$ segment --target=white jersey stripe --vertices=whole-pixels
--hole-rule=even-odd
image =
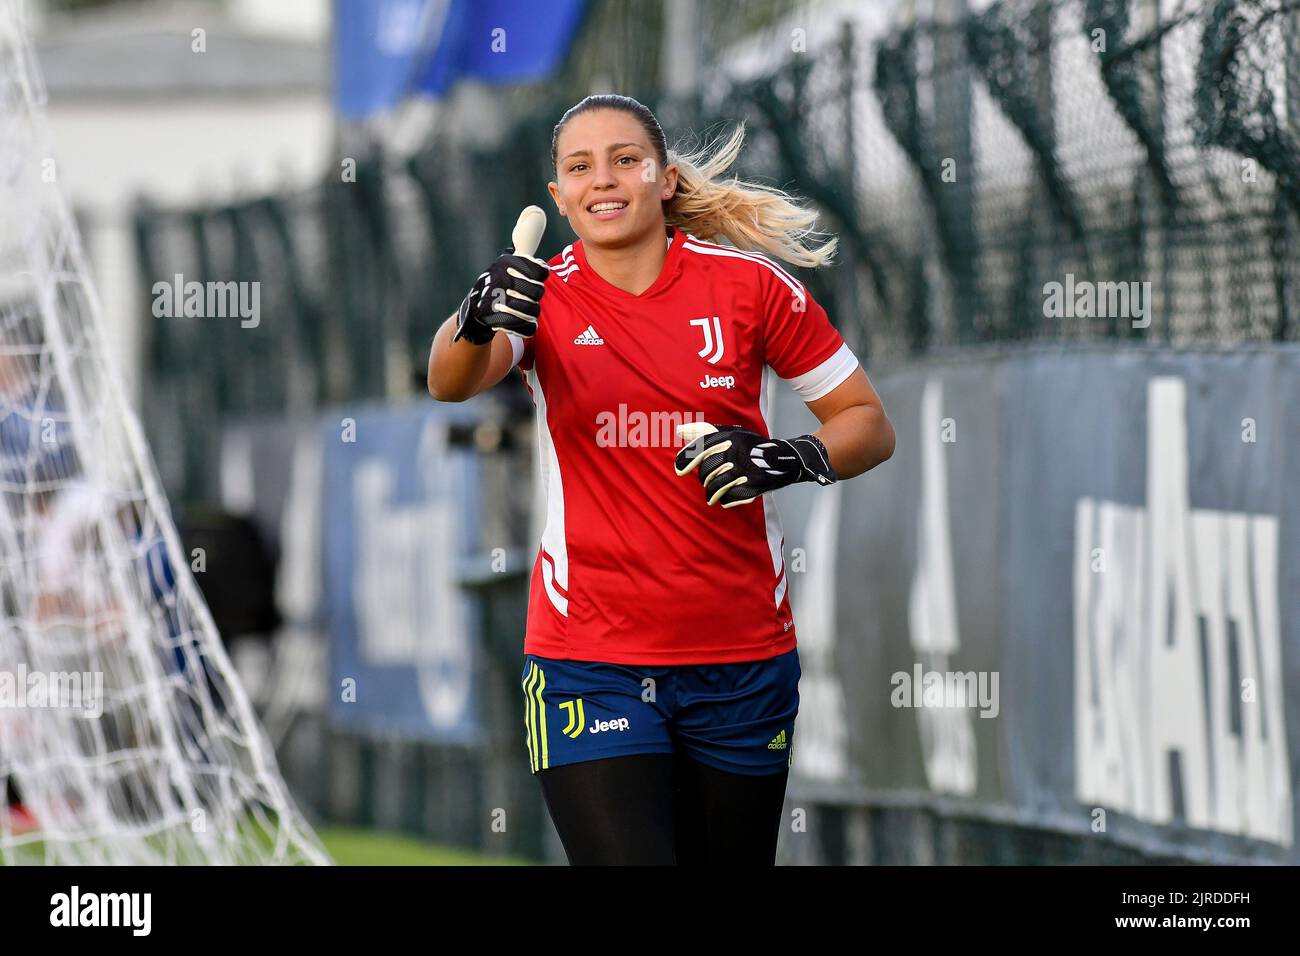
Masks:
[[[558,591],[555,578],[555,571],[552,559],[543,550],[542,555],[542,572],[544,589],[553,606],[563,615],[567,617],[568,613],[568,599]]]
[[[701,247],[731,253],[735,253],[768,266],[787,280],[803,289],[802,283],[795,277],[771,258],[760,253],[749,250],[742,250],[688,236],[687,241]]]
[[[576,260],[573,251],[572,243],[564,248],[561,253],[561,262],[557,264],[548,266],[553,271],[559,271],[576,264]]]
[[[556,450],[548,426],[546,397],[535,367],[526,373],[537,409],[538,456],[541,486],[546,490],[546,518],[541,541],[544,588],[554,608],[563,616],[568,617],[568,600],[565,596],[569,589],[567,542],[565,532],[564,493]]]
[[[742,250],[701,239],[688,235],[686,240],[697,245],[728,252],[736,252],[742,255],[764,263],[786,277],[789,281],[802,286],[800,282],[790,273],[779,265],[776,261],[765,255],[751,250]]]
[[[766,539],[773,567],[773,574],[778,580],[774,596],[776,604],[779,608],[786,586],[786,577],[784,573],[783,546],[783,529],[781,519],[772,494],[761,495],[764,516]],[[774,396],[776,377],[770,367],[764,366],[759,393],[760,414],[769,435],[772,435],[772,423],[769,417],[770,402]]]
[[[711,255],[738,258],[757,263],[767,266],[775,275],[790,288],[801,302],[806,301],[806,294],[801,284],[764,257],[754,255],[718,246],[701,246],[694,240],[689,240],[684,243],[684,249],[707,255]]]
[[[789,281],[803,288],[803,284],[791,273],[780,265],[776,260],[762,253],[750,250],[742,250],[689,236],[691,241],[699,245],[730,252],[737,252],[756,261],[763,263],[784,277]]]

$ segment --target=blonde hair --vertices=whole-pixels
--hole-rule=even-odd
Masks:
[[[674,196],[663,204],[666,222],[699,239],[707,241],[725,240],[739,249],[762,252],[796,266],[815,267],[829,264],[839,241],[832,236],[823,243],[818,241],[825,234],[813,228],[818,214],[782,190],[737,179],[718,179],[738,158],[745,132],[743,122],[714,152],[705,147],[693,152],[668,151],[662,128],[650,110],[635,99],[617,94],[592,94],[568,110],[552,130],[551,163],[558,168],[558,139],[562,129],[572,117],[598,109],[622,110],[636,118],[650,139],[662,168],[674,163],[678,165],[678,184]]]
[[[678,164],[678,184],[674,196],[664,204],[666,222],[706,242],[724,239],[737,248],[762,252],[796,266],[817,267],[830,264],[839,240],[833,237],[818,243],[823,234],[814,228],[818,214],[780,189],[733,178],[718,179],[738,158],[745,132],[743,123],[712,154],[706,147],[690,153],[668,152],[668,162]]]

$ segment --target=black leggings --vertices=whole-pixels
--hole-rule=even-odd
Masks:
[[[758,776],[729,773],[707,766],[679,754],[646,754],[586,761],[540,771],[538,777],[551,816],[572,865],[774,865],[788,772]]]

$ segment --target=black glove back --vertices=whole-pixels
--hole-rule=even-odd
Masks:
[[[824,445],[812,434],[789,440],[768,438],[736,425],[720,425],[716,431],[702,436],[681,450],[675,458],[675,472],[680,476],[694,470],[705,490],[706,501],[710,505],[721,502],[724,509],[755,501],[764,493],[798,482],[813,481],[825,486],[838,480]]]
[[[487,270],[479,276],[460,307],[457,331],[452,341],[464,338],[481,345],[490,342],[498,329],[529,337],[535,334],[540,313],[540,302],[550,270],[546,263],[538,259],[514,254],[514,246],[508,246]]]

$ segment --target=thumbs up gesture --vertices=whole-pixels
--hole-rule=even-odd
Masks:
[[[490,343],[498,329],[524,337],[535,335],[540,311],[540,302],[550,270],[545,261],[534,257],[546,224],[545,214],[538,206],[528,206],[522,211],[512,234],[512,242],[478,278],[460,306],[457,331],[452,341],[465,338],[478,345]]]

